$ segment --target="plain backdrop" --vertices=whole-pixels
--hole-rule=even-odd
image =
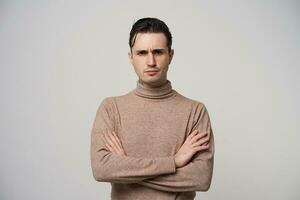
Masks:
[[[0,200],[8,200],[31,199],[55,200],[110,199],[110,183],[97,182],[93,179],[90,163],[90,132],[97,108],[104,97],[122,95],[135,88],[137,77],[127,57],[129,32],[133,23],[138,19],[144,17],[157,17],[166,22],[173,35],[174,58],[169,70],[168,78],[175,90],[188,97],[203,102],[209,111],[215,136],[216,149],[213,179],[210,190],[206,192],[197,192],[197,199],[205,200],[266,200],[300,200],[300,158],[299,154],[300,84],[299,75],[300,39],[300,1],[277,0],[177,1],[49,1],[29,1],[3,0],[0,3],[0,85],[1,89],[0,190]]]

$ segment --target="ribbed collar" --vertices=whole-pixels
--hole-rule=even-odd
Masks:
[[[134,91],[135,94],[141,97],[151,99],[163,99],[168,98],[172,96],[176,93],[176,91],[172,89],[172,86],[170,81],[168,79],[163,85],[156,87],[151,87],[144,85],[142,81],[139,79],[137,82],[136,88]]]

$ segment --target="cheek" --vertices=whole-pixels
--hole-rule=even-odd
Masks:
[[[162,58],[158,60],[160,61],[159,62],[161,66],[162,67],[167,68],[167,67],[169,64],[169,59],[167,58]]]
[[[168,70],[169,65],[168,67],[168,65],[164,67],[163,71],[166,73]]]
[[[135,58],[133,61],[133,65],[137,67],[138,68],[143,66],[144,60],[140,58]]]
[[[142,74],[143,73],[143,69],[141,65],[141,64],[134,62],[133,65],[134,69],[137,74]]]

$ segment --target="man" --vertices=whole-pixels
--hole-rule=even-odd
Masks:
[[[207,191],[210,187],[213,171],[214,142],[210,119],[206,108],[203,103],[185,97],[172,88],[171,83],[167,78],[168,68],[175,51],[171,49],[172,37],[167,25],[161,20],[154,18],[144,18],[137,21],[132,27],[129,40],[130,50],[128,54],[130,60],[138,77],[136,88],[125,95],[105,98],[98,108],[91,133],[91,164],[94,178],[98,181],[105,182],[110,182],[112,186],[111,196],[113,200],[172,200],[178,199],[187,200],[195,199],[196,191]]]

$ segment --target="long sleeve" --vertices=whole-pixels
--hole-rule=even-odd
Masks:
[[[112,153],[107,149],[103,140],[103,134],[106,129],[110,131],[114,130],[115,125],[116,121],[116,114],[113,103],[111,103],[110,98],[105,98],[101,103],[97,111],[96,115],[91,132],[91,165],[94,178],[98,181],[104,182],[127,183],[135,183],[150,178],[160,175],[172,173],[176,171],[174,159],[174,156],[146,159],[148,158],[138,158],[118,155]]]
[[[209,116],[206,108],[203,104],[199,104],[195,110],[195,115],[193,123],[193,127],[190,133],[197,129],[201,132],[204,131],[208,131],[210,135],[210,146],[208,150],[202,151],[197,152],[189,163],[183,167],[177,168],[176,173],[157,176],[153,178],[150,178],[139,183],[139,184],[155,189],[165,191],[175,192],[194,191],[207,191],[209,188],[211,183],[213,172],[214,150],[214,138]]]

